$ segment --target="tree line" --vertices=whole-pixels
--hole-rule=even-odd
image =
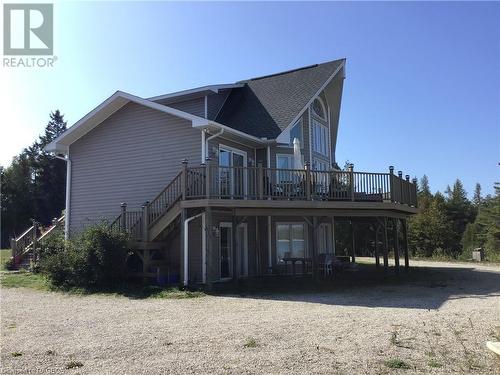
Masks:
[[[461,181],[457,179],[452,187],[448,186],[444,195],[438,191],[433,195],[430,190],[428,177],[424,175],[418,183],[418,197],[419,213],[409,220],[409,246],[413,255],[428,257],[447,257],[459,259],[471,259],[471,251],[475,248],[482,247],[488,260],[500,261],[500,183],[495,183],[494,187],[495,191],[494,196],[488,195],[483,197],[480,183],[476,184],[472,200],[469,199]]]
[[[11,165],[3,169],[0,177],[1,185],[1,248],[10,247],[9,240],[12,236],[17,236],[33,224],[30,220],[35,219],[43,226],[49,226],[53,217],[60,217],[65,205],[66,169],[66,163],[42,149],[66,130],[67,124],[59,110],[50,113],[50,118],[43,133],[33,144],[26,148],[18,155],[14,157]]]

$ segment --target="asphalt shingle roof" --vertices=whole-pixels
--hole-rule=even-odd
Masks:
[[[251,135],[273,139],[279,135],[299,113],[327,80],[339,67],[345,59],[341,59],[262,77],[237,82],[246,84],[241,88],[237,88],[232,90],[216,119],[220,123]]]

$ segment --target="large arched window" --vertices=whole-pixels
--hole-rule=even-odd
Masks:
[[[325,107],[321,99],[319,98],[315,98],[312,104],[312,111],[313,109],[314,114],[326,121],[326,112]]]

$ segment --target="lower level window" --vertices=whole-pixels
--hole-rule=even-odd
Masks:
[[[305,228],[303,223],[291,224],[278,223],[276,228],[277,234],[277,261],[282,263],[284,258],[305,258]]]

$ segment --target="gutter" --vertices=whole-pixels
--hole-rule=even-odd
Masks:
[[[224,129],[222,127],[221,130],[205,139],[204,138],[204,142],[202,145],[204,156],[204,160],[202,160],[202,163],[205,163],[206,158],[207,158],[208,142],[213,139],[220,136],[224,133]],[[202,131],[204,135],[205,130],[202,130]]]
[[[188,251],[189,247],[189,242],[188,244],[189,236],[189,223],[193,220],[203,215],[200,213],[196,215],[189,218],[185,220],[184,221],[183,226],[184,224],[184,266],[183,264],[184,270],[184,274],[183,285],[186,286],[188,285],[188,271],[189,267],[188,263],[189,255]]]

